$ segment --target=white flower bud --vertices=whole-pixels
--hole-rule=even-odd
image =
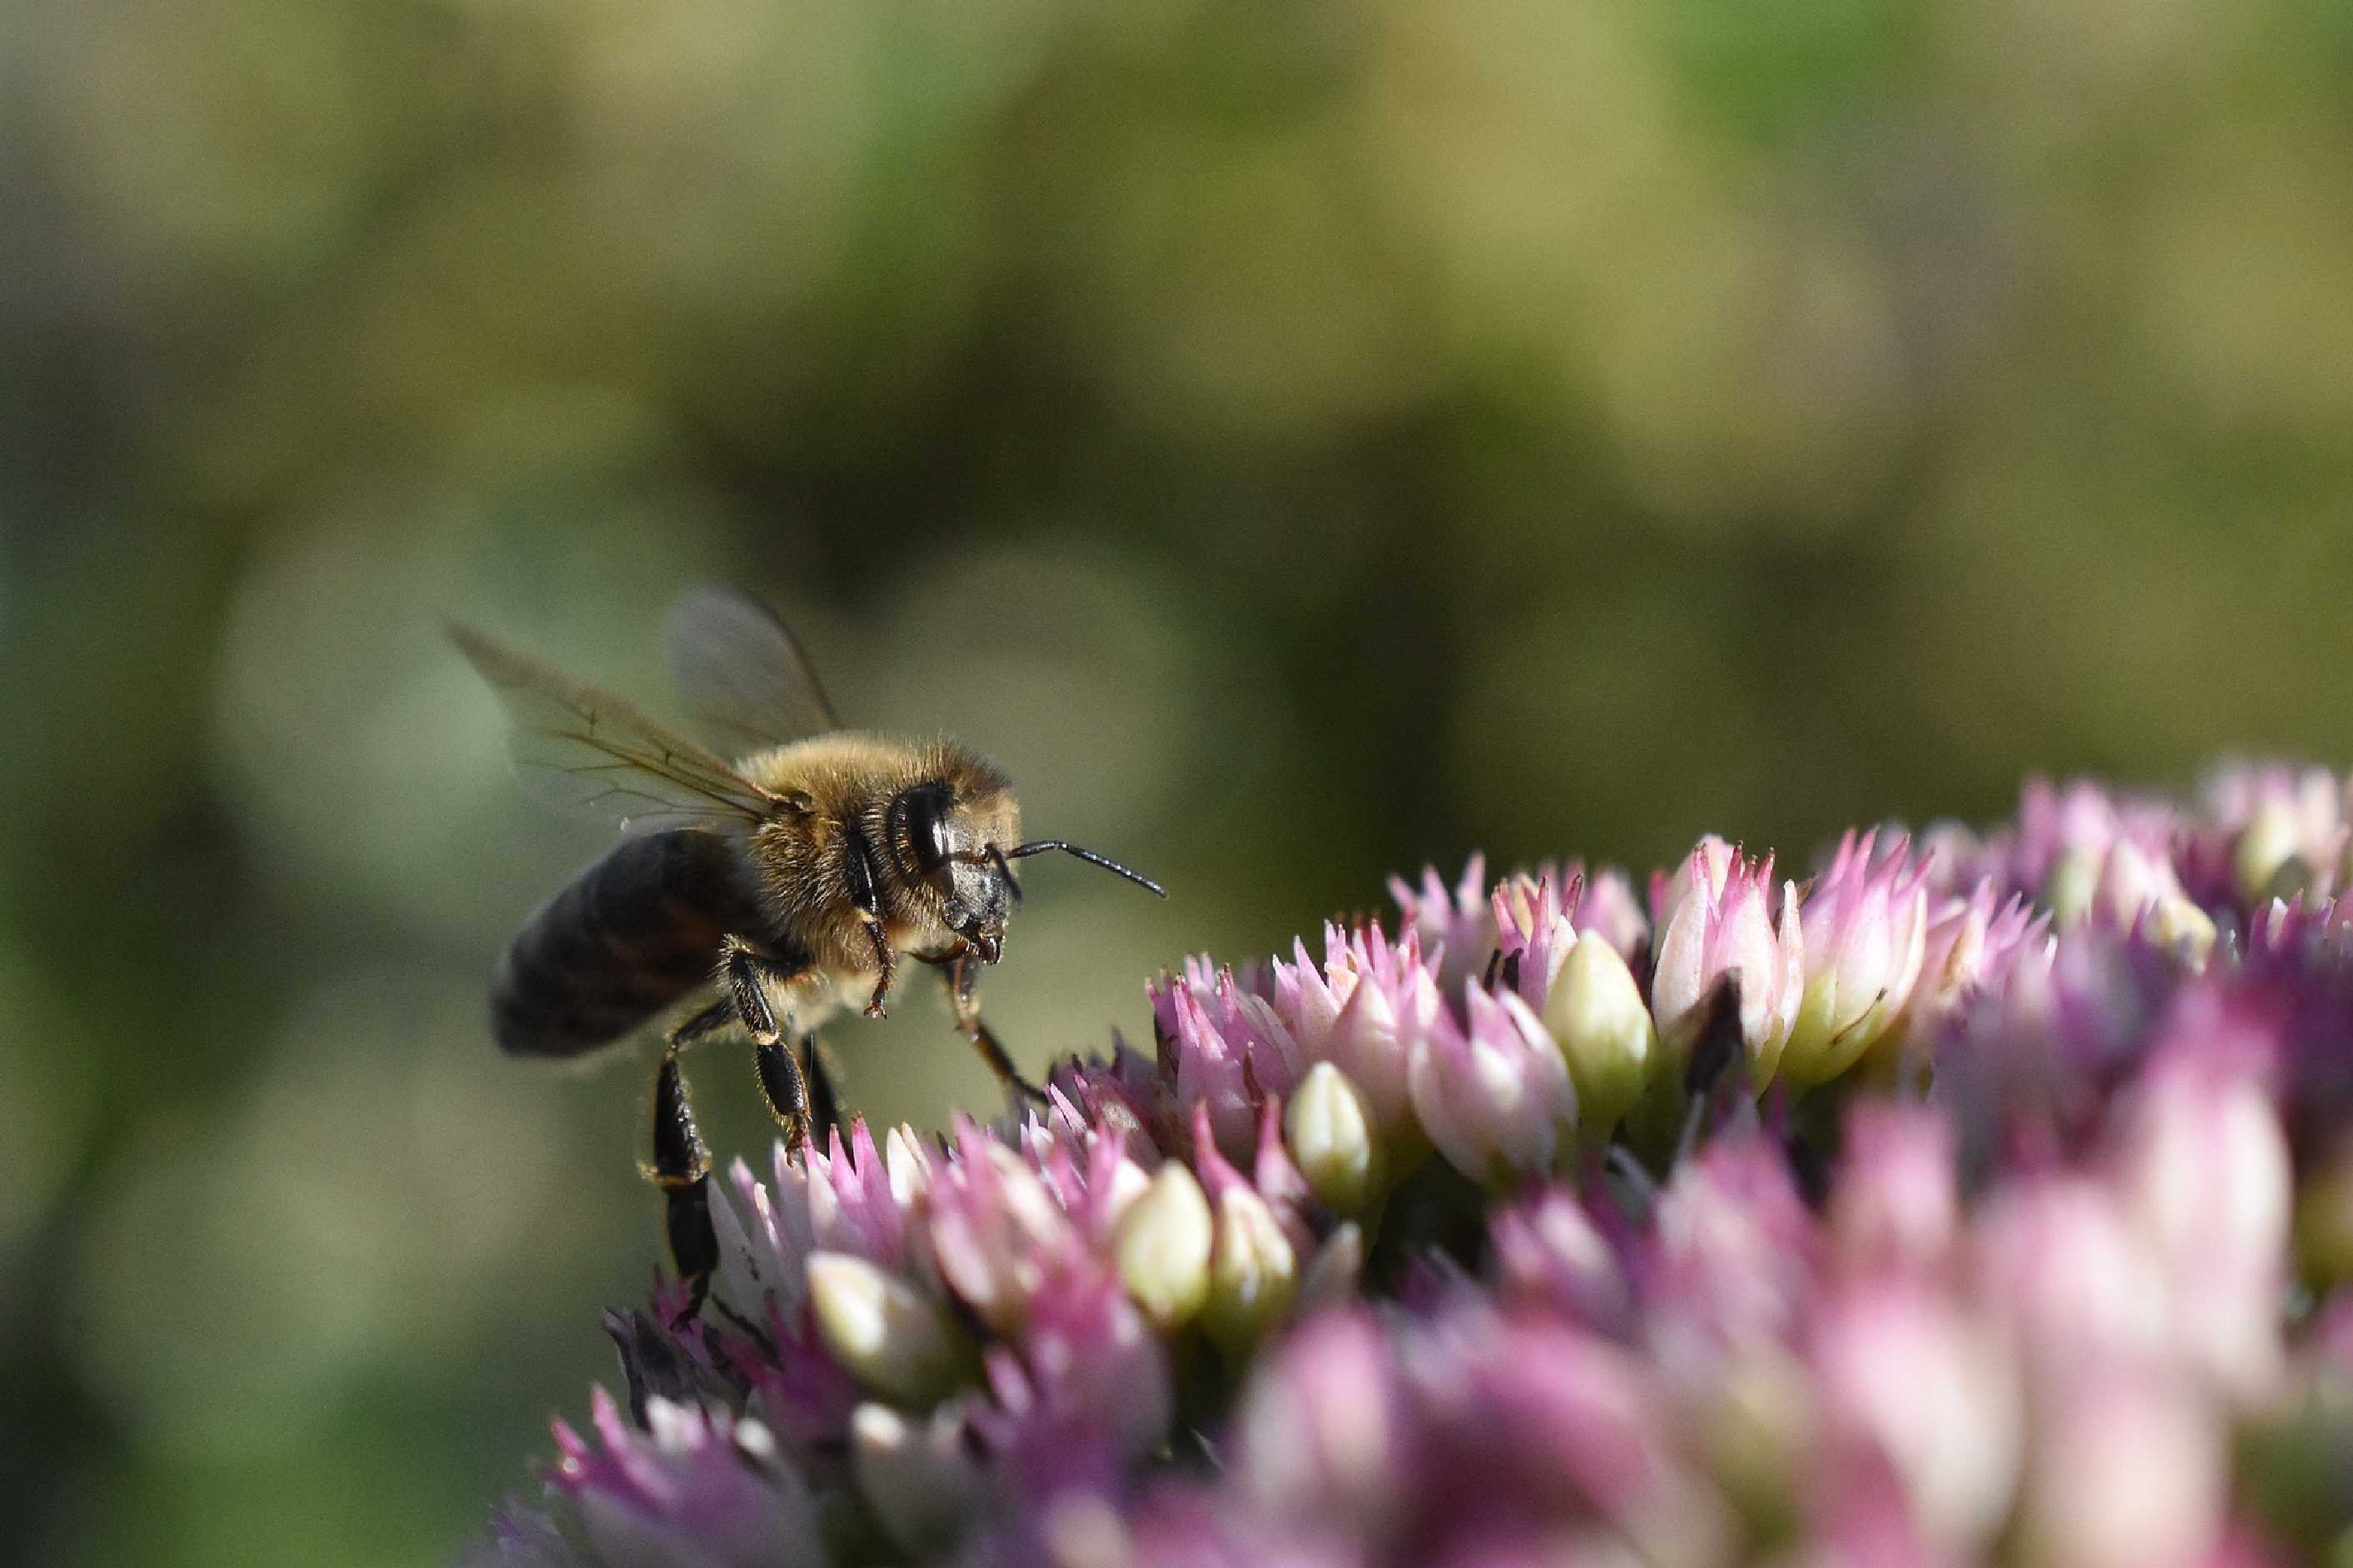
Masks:
[[[1340,1215],[1358,1215],[1380,1196],[1386,1185],[1388,1160],[1385,1146],[1372,1124],[1370,1107],[1352,1081],[1330,1062],[1317,1062],[1299,1085],[1284,1110],[1284,1129],[1292,1157],[1317,1199]]]
[[[1209,1269],[1209,1290],[1203,1315],[1208,1332],[1232,1355],[1247,1354],[1262,1334],[1289,1310],[1297,1288],[1298,1258],[1266,1202],[1252,1189],[1237,1183],[1223,1193],[1218,1204],[1215,1245]]]
[[[871,1403],[860,1405],[850,1419],[849,1442],[852,1476],[873,1520],[902,1552],[917,1557],[952,1545],[964,1524],[987,1498],[988,1478],[963,1443],[963,1421],[953,1417],[914,1423],[887,1405]]]
[[[806,1267],[818,1330],[831,1352],[866,1385],[887,1396],[913,1404],[933,1399],[962,1381],[970,1364],[970,1352],[962,1334],[932,1301],[903,1279],[855,1255],[822,1251],[812,1253]]]
[[[2202,972],[2217,939],[2217,929],[2210,917],[2186,896],[2168,895],[2149,905],[2143,917],[2142,934],[2153,944],[2175,955],[2187,968]]]
[[[1192,1173],[1180,1161],[1169,1160],[1161,1165],[1145,1190],[1122,1211],[1113,1231],[1113,1254],[1122,1284],[1155,1326],[1166,1331],[1181,1326],[1200,1310],[1208,1289],[1213,1226],[1208,1202]]]
[[[2305,826],[2295,806],[2282,799],[2266,799],[2257,805],[2237,839],[2233,852],[2233,870],[2240,891],[2250,900],[2261,899],[2274,890],[2274,883],[2283,868],[2303,850]]]
[[[1641,1096],[1656,1053],[1657,1038],[1652,1017],[1625,962],[1613,946],[1594,932],[1581,934],[1569,952],[1546,1003],[1543,1022],[1564,1054],[1577,1093],[1580,1120],[1597,1138],[1606,1133]]]
[[[2051,868],[2042,889],[2042,902],[2052,912],[2054,926],[2063,930],[2082,922],[2091,912],[2101,886],[2103,858],[2080,849],[2070,849],[2059,857]]]
[[[1113,1225],[1137,1199],[1149,1190],[1152,1180],[1136,1162],[1123,1155],[1113,1169],[1103,1211]]]

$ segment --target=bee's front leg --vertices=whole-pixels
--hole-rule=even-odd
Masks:
[[[945,958],[932,961],[939,970],[946,985],[956,1026],[1009,1092],[1042,1104],[1046,1098],[1042,1091],[1020,1074],[1004,1047],[982,1019],[976,996],[976,984],[981,963],[978,954],[967,947]]]
[[[866,915],[863,920],[879,973],[873,991],[863,1010],[865,1017],[879,1018],[886,1016],[885,998],[895,978],[896,956],[890,944],[879,916]]]
[[[864,927],[879,973],[874,989],[863,1010],[866,1016],[879,1018],[886,1016],[884,1001],[894,978],[895,960],[883,923],[881,897],[881,879],[873,850],[864,833],[853,826],[847,832],[842,866],[843,875],[849,900]]]

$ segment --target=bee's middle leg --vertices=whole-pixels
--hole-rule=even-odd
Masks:
[[[957,1030],[967,1039],[1008,1092],[1035,1102],[1044,1103],[1046,1097],[1039,1088],[1022,1076],[997,1037],[982,1019],[976,995],[979,960],[968,952],[939,962],[937,966],[946,986]]]
[[[810,1141],[811,1115],[807,1084],[799,1061],[772,1008],[766,986],[789,982],[802,972],[766,957],[732,938],[723,952],[723,978],[733,1012],[753,1039],[758,1079],[771,1113],[783,1128],[787,1152],[803,1150]]]

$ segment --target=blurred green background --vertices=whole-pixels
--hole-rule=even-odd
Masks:
[[[1389,869],[1577,851],[1649,865],[1713,827],[1803,855],[1850,818],[1998,816],[2032,768],[2180,782],[2219,748],[2353,757],[2345,639],[2353,518],[2353,11],[2334,0],[1458,4],[877,0],[21,0],[0,17],[0,1561],[421,1565],[446,1556],[609,1365],[596,1310],[638,1296],[656,1250],[657,1202],[635,1177],[643,1064],[568,1074],[497,1058],[480,1016],[487,968],[521,918],[602,842],[531,808],[507,773],[493,707],[436,628],[451,613],[656,700],[659,616],[680,584],[723,576],[784,606],[857,721],[964,734],[1014,771],[1033,827],[1098,843],[1167,880],[1165,907],[1075,865],[1039,865],[988,1003],[1025,1060],[1148,1032],[1141,980],[1189,949],[1257,954],[1336,910],[1378,905]],[[858,1105],[933,1125],[988,1084],[920,989],[883,1025],[838,1025]],[[747,1064],[716,1048],[693,1063],[714,1143],[765,1140]]]

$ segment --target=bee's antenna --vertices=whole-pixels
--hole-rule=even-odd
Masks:
[[[1023,844],[1006,853],[1007,858],[1019,858],[1045,852],[1059,850],[1118,875],[1143,887],[1157,897],[1166,899],[1166,890],[1160,884],[1101,854],[1061,840],[1040,840]]]
[[[992,844],[987,847],[986,854],[1001,874],[1016,904],[1022,902],[1023,890],[1008,862],[1006,854]]]

